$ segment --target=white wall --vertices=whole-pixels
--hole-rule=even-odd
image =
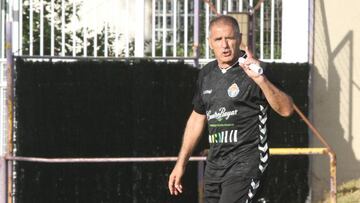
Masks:
[[[334,0],[314,0],[315,5],[314,32],[314,53],[311,85],[312,91],[310,96],[313,121],[315,125],[334,149],[337,155],[338,186],[339,185],[353,178],[360,178],[360,127],[359,123],[360,117],[360,40],[360,24],[357,19],[360,19],[360,1],[356,0],[349,0],[345,2],[341,2]],[[312,156],[311,161],[311,178],[314,200],[319,199],[323,192],[329,189],[329,163],[328,158],[317,156]],[[311,146],[321,146],[315,139],[311,139]]]

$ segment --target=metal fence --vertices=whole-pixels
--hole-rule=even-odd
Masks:
[[[8,156],[1,160],[0,167],[5,167],[8,174],[10,171],[11,163],[15,161],[28,162],[46,163],[50,164],[61,163],[67,163],[69,164],[74,163],[78,164],[85,163],[138,163],[161,162],[173,162],[177,160],[177,157],[127,157],[105,158],[53,158],[31,157],[14,157]],[[336,203],[336,188],[334,189],[335,184],[336,186],[336,161],[331,149],[327,148],[271,148],[269,153],[273,156],[292,155],[328,155],[330,160],[330,176],[331,188],[330,199],[331,203]],[[195,157],[190,157],[189,161],[194,161],[198,162],[197,170],[198,192],[198,203],[204,203],[203,185],[204,177],[204,161],[206,161],[206,157],[200,156],[193,156]],[[7,190],[3,199],[0,199],[0,203],[11,202],[14,195],[14,190]],[[4,183],[6,184],[0,185],[4,188],[8,188],[8,185],[5,181]]]
[[[0,194],[4,197],[0,199],[0,203],[12,202],[13,200],[15,189],[12,183],[13,177],[17,175],[13,173],[13,165],[14,161],[37,162],[53,164],[54,163],[103,163],[126,162],[130,163],[139,162],[165,162],[176,161],[177,157],[125,157],[103,158],[85,158],[81,157],[77,158],[53,158],[31,157],[20,157],[8,155],[4,157],[0,157],[0,176],[5,181],[1,181]],[[324,146],[321,148],[270,148],[270,155],[327,155],[329,158],[330,187],[329,198],[330,203],[336,203],[336,155],[331,146],[327,143],[323,137],[299,109],[295,104],[294,107],[295,111],[307,125],[313,134],[320,142]],[[198,191],[199,197],[198,202],[200,203],[204,202],[203,195],[203,174],[205,157],[191,157],[190,161],[198,161]]]
[[[81,56],[128,57],[132,56],[141,57],[145,56],[178,57],[195,56],[193,48],[198,45],[200,49],[198,57],[202,59],[212,59],[207,41],[209,20],[218,13],[237,12],[252,12],[256,20],[254,29],[256,38],[256,52],[262,60],[281,60],[281,22],[282,0],[255,1],[251,0],[232,0],[220,1],[198,0],[194,1],[184,0],[156,0],[146,1],[142,0],[106,1],[94,0],[90,1],[78,0],[69,1],[61,0],[2,0],[2,26],[6,20],[14,21],[14,51],[16,55],[59,56]],[[211,5],[217,10],[210,10]]]
[[[12,40],[11,44],[14,55],[56,57],[60,60],[64,59],[84,57],[115,58],[148,57],[172,60],[184,60],[189,63],[205,63],[214,59],[207,42],[209,21],[218,13],[239,12],[252,13],[254,17],[254,33],[255,51],[260,59],[270,61],[281,61],[281,38],[282,0],[197,0],[193,1],[185,0],[111,0],[107,1],[93,0],[75,0],[71,1],[61,0],[0,0],[0,104],[0,139],[0,152],[5,152],[6,141],[5,108],[6,74],[5,76],[6,57],[5,26],[6,22],[12,22]]]

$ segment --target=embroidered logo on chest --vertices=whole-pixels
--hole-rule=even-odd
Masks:
[[[232,98],[237,96],[238,95],[240,90],[239,89],[238,85],[235,83],[234,83],[228,88],[227,92],[229,97],[233,97]]]

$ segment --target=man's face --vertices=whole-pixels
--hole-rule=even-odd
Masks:
[[[219,67],[224,68],[231,65],[236,61],[239,56],[239,48],[241,41],[241,36],[236,33],[231,25],[222,23],[221,22],[213,25],[210,30],[209,43],[211,48],[212,48],[216,58],[218,62]]]

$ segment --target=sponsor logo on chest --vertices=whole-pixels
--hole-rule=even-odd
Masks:
[[[223,120],[223,119],[227,120],[232,116],[237,115],[238,111],[238,110],[227,111],[225,107],[221,107],[218,111],[213,112],[210,110],[206,112],[207,117],[208,121],[215,119],[219,121]]]
[[[209,134],[209,142],[210,144],[215,143],[236,143],[238,140],[238,131],[236,130],[225,130],[227,131],[222,131],[217,133],[211,134]]]

